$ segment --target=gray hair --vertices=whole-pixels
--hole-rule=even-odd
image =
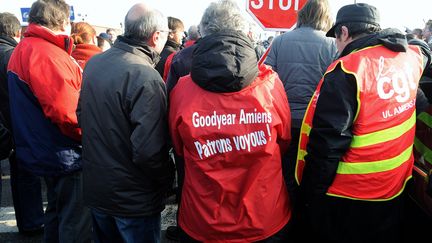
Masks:
[[[11,13],[5,12],[4,13],[0,13],[0,36],[4,36],[13,37],[17,36],[17,35],[21,29],[21,26],[19,21],[17,17]]]
[[[70,10],[69,5],[63,0],[36,0],[32,5],[29,13],[29,17],[28,22],[37,24],[48,28],[52,30],[60,30],[64,23],[64,22],[69,20]]]
[[[212,2],[207,8],[204,13],[201,20],[199,27],[200,32],[202,36],[213,34],[219,32],[223,30],[229,30],[240,31],[246,34],[248,33],[248,23],[243,16],[238,5],[234,1],[230,0],[220,0],[217,2]]]
[[[191,40],[196,40],[200,38],[200,34],[197,26],[196,25],[192,25],[188,30],[188,39]]]
[[[159,11],[155,9],[150,8],[146,6],[137,4],[129,10],[125,18],[125,27],[124,36],[128,38],[140,41],[148,41],[152,36],[154,32],[161,30],[168,31],[168,22],[166,17]]]

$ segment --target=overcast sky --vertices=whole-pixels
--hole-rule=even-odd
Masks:
[[[380,10],[382,23],[382,27],[395,27],[405,31],[404,27],[415,28],[424,28],[424,21],[432,18],[432,0],[411,0],[407,2],[403,1],[387,0],[359,0],[356,2],[365,2],[374,5]],[[124,17],[129,8],[141,0],[120,0],[116,1],[104,0],[66,0],[66,2],[74,7],[76,20],[84,20],[92,24],[110,27],[120,28],[120,23],[123,22]],[[187,28],[191,25],[199,23],[204,10],[212,0],[143,0],[145,2],[161,11],[167,16],[171,16],[176,17],[182,20]],[[31,6],[33,0],[0,0],[0,12],[8,11],[16,14],[20,20],[21,16],[20,8]],[[332,8],[333,14],[336,15],[338,9],[344,5],[353,3],[353,0],[329,0]],[[242,9],[246,10],[246,0],[236,0]],[[275,4],[278,1],[274,0]]]

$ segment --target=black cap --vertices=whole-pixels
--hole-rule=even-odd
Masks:
[[[365,3],[358,3],[356,4],[352,4],[344,6],[338,11],[335,24],[333,26],[326,34],[327,37],[335,37],[335,28],[338,24],[352,22],[359,22],[372,24],[378,26],[380,25],[380,15],[377,8],[373,6],[369,5]]]

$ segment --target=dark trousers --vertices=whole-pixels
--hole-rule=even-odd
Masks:
[[[143,217],[129,218],[113,216],[107,214],[99,210],[91,209],[93,223],[94,239],[95,243],[160,243],[161,219],[161,215],[159,214],[153,216]]]
[[[83,205],[82,171],[78,171],[71,174],[58,177],[44,177],[47,185],[47,194],[48,204],[45,215],[45,219],[44,242],[49,243],[55,243],[60,242],[62,243],[91,242],[91,219],[90,210]]]
[[[20,232],[26,232],[39,229],[43,226],[44,220],[44,214],[42,201],[41,182],[40,177],[33,175],[22,168],[16,158],[15,153],[14,153],[9,157],[10,167],[10,178],[13,202],[17,226]]]
[[[298,186],[295,180],[295,170],[298,151],[298,147],[300,132],[300,128],[291,127],[291,135],[292,137],[291,142],[287,151],[282,158],[282,169],[285,182],[290,196],[292,201],[296,201],[298,197]]]
[[[328,196],[317,196],[310,201],[303,212],[306,218],[306,224],[304,232],[308,232],[303,235],[310,238],[306,242],[324,242],[343,243],[347,242],[358,243],[396,243],[401,241],[403,235],[402,231],[405,199],[403,194],[394,199],[387,201],[363,201],[340,198]]]
[[[291,239],[292,230],[292,226],[290,222],[288,222],[284,227],[275,234],[271,236],[270,237],[260,241],[255,242],[257,243],[289,243],[296,242]],[[180,235],[179,240],[180,238],[180,243],[198,243],[201,242],[194,239],[188,235],[180,228]],[[205,233],[206,232],[202,233],[205,234]]]
[[[282,158],[282,169],[284,178],[293,208],[291,222],[293,228],[292,232],[292,240],[296,242],[304,242],[304,235],[309,233],[305,229],[304,216],[300,209],[300,204],[299,187],[295,179],[295,170],[298,151],[298,147],[301,128],[297,127],[291,127],[291,135],[292,137],[291,142],[287,151]]]

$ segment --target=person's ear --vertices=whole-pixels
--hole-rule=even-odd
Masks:
[[[168,35],[168,39],[173,39],[175,34],[175,31],[170,31]]]
[[[72,34],[70,33],[71,31],[72,25],[69,19],[66,20],[62,22],[64,23],[60,26],[60,31],[63,32],[67,33],[68,35]]]
[[[16,32],[14,37],[17,38],[21,38],[21,32],[22,34],[21,29],[20,29]]]
[[[148,43],[151,47],[155,47],[161,37],[161,32],[159,31],[155,31],[157,32],[154,32],[149,40],[149,43]]]
[[[341,29],[341,33],[340,38],[342,42],[346,42],[350,37],[349,35],[349,31],[347,27],[346,26],[342,26]]]

